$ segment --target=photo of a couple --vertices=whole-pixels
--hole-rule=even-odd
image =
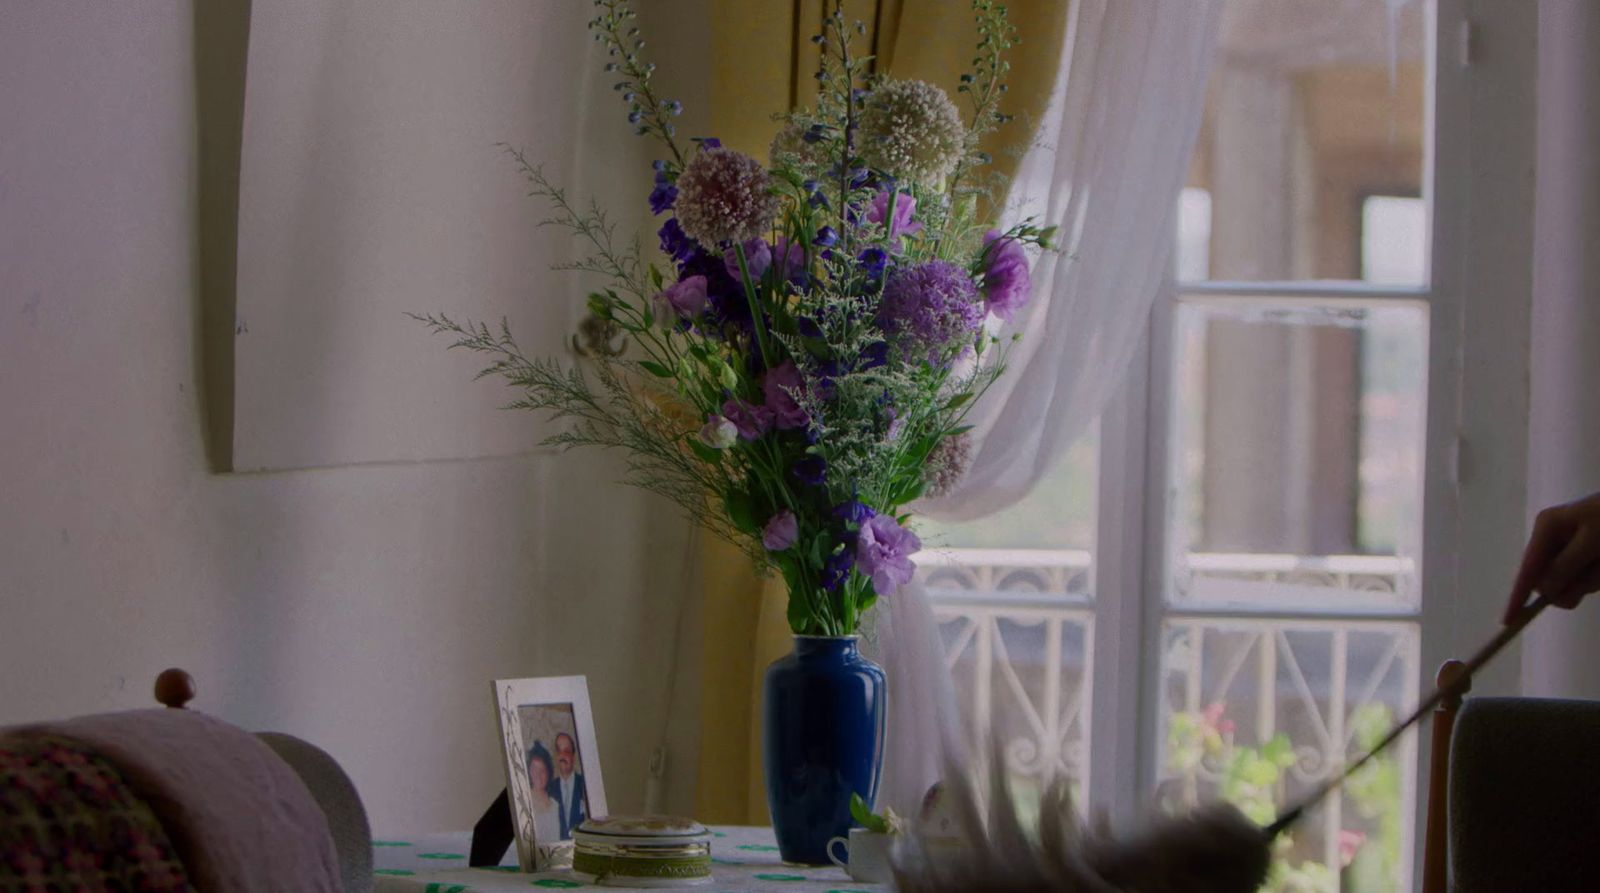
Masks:
[[[572,704],[523,705],[519,710],[524,734],[523,741],[528,743],[525,762],[530,784],[531,799],[530,803],[536,841],[547,842],[572,840],[572,831],[590,815],[588,797],[576,733]]]

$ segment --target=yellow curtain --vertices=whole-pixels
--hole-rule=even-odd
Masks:
[[[704,636],[701,687],[701,739],[695,815],[704,822],[763,825],[768,821],[761,763],[760,699],[765,668],[791,648],[784,591],[777,577],[762,579],[738,550],[709,536],[701,555],[704,605]],[[818,32],[830,0],[712,0],[714,64],[711,92],[712,134],[729,146],[764,160],[778,126],[772,116],[814,101],[819,49],[809,39]],[[960,74],[969,69],[977,37],[970,5],[954,0],[844,0],[845,16],[868,26],[860,47],[875,56],[876,70],[898,78],[926,80],[943,88],[964,107],[958,88]],[[1016,116],[1018,124],[1038,121],[1057,73],[1067,22],[1067,0],[1014,0],[1006,6],[1020,39],[1009,55],[1012,67],[1003,111]],[[1003,129],[985,147],[1002,174],[1014,171],[1018,157],[1005,151],[1008,146],[1024,147],[1033,128],[1015,125]]]

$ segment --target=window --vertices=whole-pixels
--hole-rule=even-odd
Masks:
[[[928,526],[923,565],[968,723],[998,735],[1014,785],[1030,791],[1052,773],[1069,772],[1085,805],[1130,820],[1152,801],[1173,808],[1220,796],[1264,822],[1372,743],[1418,696],[1430,627],[1423,545],[1442,534],[1423,525],[1438,509],[1424,471],[1447,454],[1448,432],[1428,429],[1430,406],[1455,404],[1458,378],[1433,372],[1456,350],[1445,286],[1432,273],[1435,254],[1458,252],[1459,234],[1434,232],[1431,219],[1442,165],[1435,147],[1454,153],[1469,136],[1458,115],[1435,113],[1440,97],[1459,86],[1433,64],[1440,35],[1461,33],[1456,4],[1362,0],[1334,4],[1228,0],[1201,133],[1176,213],[1175,294],[1155,311],[1145,357],[1097,426],[1024,504],[978,523]],[[1418,753],[1414,736],[1298,825],[1281,853],[1269,890],[1409,890],[1417,851]]]

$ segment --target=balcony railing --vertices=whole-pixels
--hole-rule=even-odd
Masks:
[[[1415,702],[1418,654],[1415,567],[1409,559],[1377,556],[1316,556],[1198,553],[1186,555],[1170,589],[1173,611],[1162,625],[1159,672],[1159,797],[1174,807],[1240,792],[1239,766],[1253,760],[1273,762],[1272,778],[1252,794],[1258,811],[1300,795],[1359,751],[1363,730]],[[998,737],[1012,777],[1040,783],[1063,773],[1085,788],[1090,767],[1094,658],[1094,582],[1091,552],[1081,550],[946,549],[926,552],[917,559],[944,636],[948,661],[977,756],[989,754],[989,736]],[[1367,846],[1370,858],[1386,859],[1384,873],[1403,878],[1409,870],[1414,741],[1391,764],[1392,779],[1368,782],[1355,798],[1338,793],[1301,829],[1290,856],[1311,870],[1334,873]]]

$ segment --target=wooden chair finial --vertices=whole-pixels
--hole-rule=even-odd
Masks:
[[[1461,660],[1452,659],[1444,661],[1436,675],[1437,689],[1448,693],[1435,710],[1433,720],[1429,773],[1428,805],[1424,835],[1424,860],[1421,893],[1444,893],[1448,884],[1448,799],[1449,761],[1454,722],[1465,695],[1470,689],[1471,679],[1466,674],[1467,665]]]
[[[1463,678],[1467,666],[1462,660],[1452,659],[1443,662],[1436,675],[1436,685],[1439,690],[1455,689],[1440,705],[1438,710],[1442,711],[1458,709],[1463,696],[1471,691],[1471,677]]]
[[[179,668],[169,668],[158,675],[154,684],[154,696],[157,701],[169,708],[181,709],[196,696],[196,688],[192,675]]]

